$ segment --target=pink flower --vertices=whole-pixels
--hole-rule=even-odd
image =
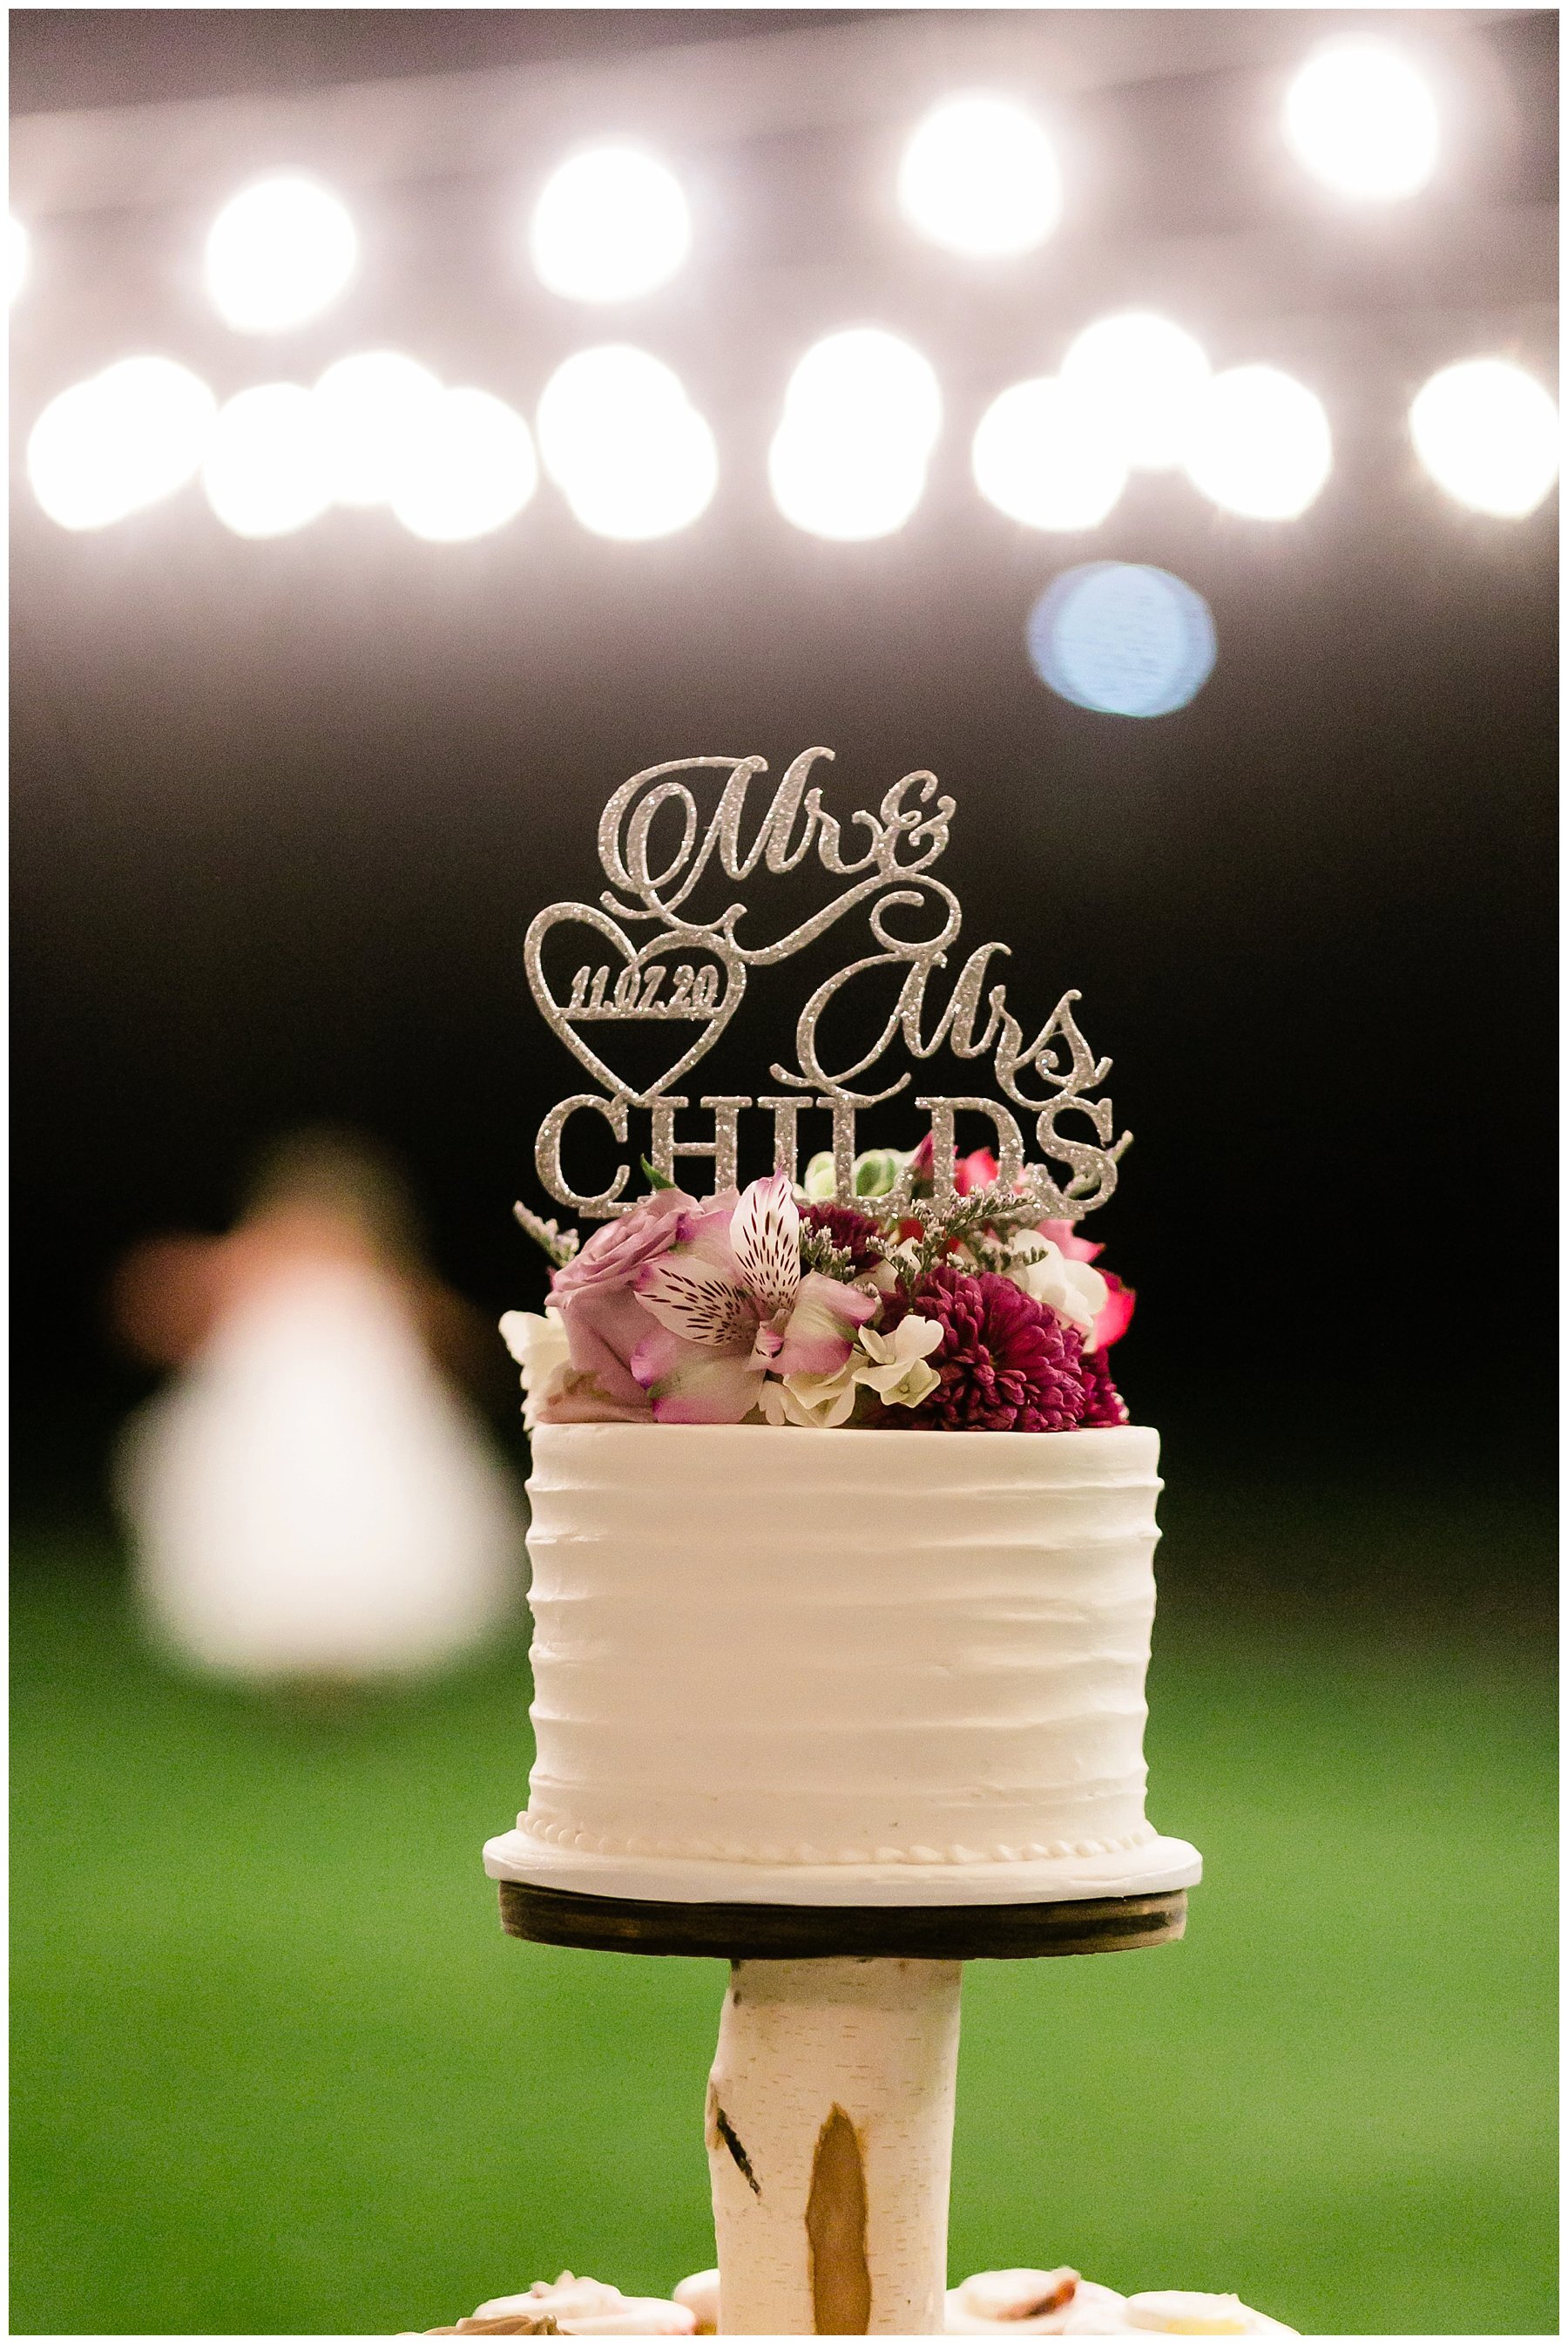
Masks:
[[[967,1196],[974,1190],[989,1186],[997,1180],[1000,1168],[996,1156],[988,1148],[981,1148],[966,1157],[956,1158],[954,1169],[955,1186],[959,1196]]]
[[[676,1244],[684,1217],[697,1211],[694,1200],[678,1188],[660,1189],[596,1230],[575,1258],[553,1275],[551,1299],[566,1329],[570,1360],[538,1409],[541,1422],[650,1420],[653,1413],[648,1395],[631,1369],[632,1354],[655,1326],[633,1292],[637,1276]]]
[[[981,1148],[962,1158],[954,1154],[953,1175],[957,1193],[962,1197],[996,1180],[1000,1167],[993,1152],[988,1148]],[[918,1146],[910,1160],[910,1168],[918,1189],[930,1187],[934,1178],[934,1144],[932,1136],[929,1131]]]
[[[552,1298],[562,1308],[568,1295],[589,1290],[629,1287],[644,1266],[668,1249],[677,1241],[680,1217],[699,1210],[693,1199],[677,1187],[660,1188],[635,1204],[628,1213],[602,1223],[574,1258],[553,1274]]]
[[[910,1308],[942,1326],[942,1340],[929,1358],[939,1377],[938,1389],[922,1407],[910,1412],[910,1422],[938,1429],[1039,1431],[1070,1430],[1081,1422],[1085,1406],[1081,1334],[1002,1275],[987,1272],[970,1275],[942,1265],[920,1282]]]
[[[1136,1298],[1135,1290],[1125,1285],[1113,1272],[1101,1272],[1109,1290],[1106,1304],[1095,1318],[1094,1343],[1097,1351],[1102,1351],[1124,1334],[1132,1318]]]
[[[855,1329],[876,1313],[879,1298],[817,1273],[800,1272],[799,1213],[787,1176],[777,1174],[751,1184],[729,1210],[728,1197],[682,1216],[679,1244],[650,1261],[636,1279],[637,1303],[657,1323],[631,1354],[631,1371],[651,1398],[652,1415],[661,1422],[739,1423],[758,1406],[766,1373],[831,1375],[846,1362]]]

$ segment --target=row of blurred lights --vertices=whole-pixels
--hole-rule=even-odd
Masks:
[[[505,525],[533,498],[542,468],[588,531],[621,541],[661,538],[693,523],[712,501],[719,473],[715,435],[669,367],[642,349],[618,343],[578,351],[549,378],[531,430],[513,407],[479,388],[447,388],[411,357],[378,350],[340,359],[314,385],[266,382],[219,403],[196,374],[166,357],[127,357],[60,393],[40,414],[26,445],[28,477],[43,510],[66,530],[97,530],[154,505],[197,477],[217,519],[242,538],[285,536],[336,506],[387,508],[417,538],[441,542],[478,538]],[[1135,472],[1181,470],[1217,508],[1257,520],[1289,520],[1310,507],[1331,473],[1333,444],[1324,407],[1307,386],[1270,365],[1241,365],[1215,374],[1195,338],[1161,316],[1130,311],[1092,323],[1070,345],[1056,375],[1012,384],[989,405],[972,438],[971,466],[980,494],[1011,520],[1044,531],[1090,530],[1107,518]],[[910,343],[879,328],[855,327],[819,339],[795,366],[767,460],[778,509],[799,530],[840,541],[887,537],[919,508],[943,418],[937,373]],[[1510,360],[1482,357],[1442,369],[1415,396],[1408,419],[1415,451],[1432,480],[1463,506],[1499,517],[1523,518],[1545,499],[1558,472],[1558,410],[1545,388]]]
[[[1056,227],[1062,207],[1061,175],[1046,129],[1013,100],[969,94],[945,100],[915,128],[904,148],[896,186],[900,210],[916,230],[944,248],[977,256],[1011,256],[1036,248]],[[677,274],[692,248],[692,220],[684,187],[664,162],[636,146],[594,146],[566,159],[547,183],[532,215],[528,242],[535,272],[551,292],[585,303],[619,302],[653,292]],[[1432,89],[1406,56],[1374,37],[1353,35],[1331,42],[1304,63],[1287,92],[1282,126],[1286,142],[1307,169],[1344,197],[1376,202],[1411,195],[1429,179],[1438,161],[1441,126]],[[206,284],[217,312],[234,330],[265,335],[287,330],[319,314],[349,283],[358,261],[358,236],[352,216],[334,193],[308,178],[282,175],[244,188],[221,210],[207,237]],[[13,300],[28,272],[26,231],[15,218],[10,227]]]

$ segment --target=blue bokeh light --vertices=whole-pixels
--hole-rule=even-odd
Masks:
[[[1201,595],[1173,574],[1151,565],[1101,561],[1074,567],[1058,577],[1034,604],[1027,622],[1026,638],[1031,665],[1049,688],[1074,704],[1113,715],[1150,719],[1187,706],[1207,680],[1215,664],[1217,642],[1212,616]]]

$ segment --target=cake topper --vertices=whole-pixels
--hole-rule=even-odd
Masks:
[[[588,1218],[610,1219],[630,1209],[628,1163],[598,1193],[580,1194],[562,1166],[563,1139],[574,1116],[598,1115],[625,1148],[633,1108],[648,1115],[648,1162],[668,1183],[677,1157],[710,1158],[716,1191],[737,1185],[739,1115],[756,1107],[772,1115],[772,1167],[796,1179],[802,1110],[829,1114],[835,1201],[853,1204],[858,1116],[908,1091],[914,1075],[885,1063],[898,1043],[918,1065],[945,1047],[959,1060],[988,1059],[999,1096],[920,1094],[912,1104],[930,1118],[938,1201],[951,1198],[957,1115],[979,1113],[993,1128],[1000,1182],[1030,1189],[1045,1217],[1074,1222],[1109,1199],[1131,1133],[1114,1134],[1111,1101],[1095,1096],[1112,1063],[1092,1053],[1072,1014],[1079,993],[1066,991],[1030,1039],[991,967],[1010,948],[995,941],[970,949],[943,1001],[938,974],[949,970],[963,917],[956,893],[930,873],[947,846],[956,803],[928,770],[907,774],[889,787],[876,811],[856,809],[847,835],[810,774],[833,752],[814,746],[792,760],[747,840],[748,795],[768,763],[762,757],[697,756],[650,765],[619,785],[602,812],[597,845],[608,884],[597,903],[558,902],[532,920],[524,945],[530,990],[548,1024],[601,1087],[564,1097],[542,1120],[535,1146],[538,1177],[551,1197]],[[874,949],[850,960],[812,988],[795,1021],[795,1065],[772,1064],[772,1093],[700,1096],[696,1109],[711,1116],[711,1138],[677,1134],[676,1117],[693,1106],[678,1089],[736,1016],[753,971],[773,967],[804,951],[862,906]],[[705,877],[714,891],[762,871],[784,878],[812,859],[839,886],[828,901],[780,936],[759,938],[745,902],[733,899],[712,917],[697,917],[692,901]],[[896,998],[867,1049],[840,1065],[828,1064],[822,1020],[856,986],[883,970],[900,972]],[[661,1073],[638,1083],[617,1068],[615,1029],[668,1027],[673,1045]],[[1015,1106],[1033,1118],[1033,1143],[1045,1162],[1029,1161]],[[701,783],[722,775],[710,813],[699,803]]]

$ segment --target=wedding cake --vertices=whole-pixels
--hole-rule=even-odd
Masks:
[[[874,1215],[797,1199],[782,1175],[705,1203],[659,1189],[557,1269],[551,1317],[506,1322],[530,1383],[536,1763],[518,1829],[487,1847],[491,1873],[587,1894],[659,1901],[916,1905],[1088,1899],[1184,1887],[1200,1876],[1197,1853],[1145,1818],[1144,1684],[1154,1606],[1158,1435],[1127,1421],[1102,1358],[1131,1308],[1068,1228],[1020,1229],[985,1161],[965,1164],[963,1238],[880,1251]]]
[[[516,1207],[551,1265],[546,1308],[504,1318],[530,1430],[536,1759],[518,1826],[486,1846],[508,1928],[550,1941],[730,1956],[705,2127],[724,2305],[683,2303],[693,2327],[737,2334],[980,2332],[992,2321],[1121,2333],[1121,2303],[1063,2273],[993,2274],[947,2301],[946,2232],[963,1961],[1161,1944],[1180,1934],[1198,1853],[1148,1821],[1143,1734],[1154,1589],[1159,1437],[1131,1420],[1109,1366],[1135,1302],[1079,1225],[1112,1194],[1126,1146],[1068,992],[1032,1036],[1010,1008],[990,943],[958,961],[959,900],[932,873],[955,809],[929,773],[908,773],[844,826],[824,805],[812,749],[792,762],[759,819],[746,803],[762,759],[692,758],[646,769],[612,793],[598,830],[604,892],[537,914],[524,956],[540,1013],[600,1088],[560,1100],[539,1126],[534,1161],[544,1191],[598,1227],[587,1237]],[[809,992],[768,1096],[676,1095],[759,977],[854,914],[871,946]],[[779,881],[813,858],[837,893],[784,934],[759,934],[733,887],[759,869]],[[858,1147],[857,1116],[900,1095],[940,1052],[963,1066],[961,1091],[908,1096],[926,1135],[914,1148]],[[467,2332],[610,2332],[621,2310],[571,2298],[494,2300]],[[1127,2306],[1127,2326],[1210,2333],[1204,2323],[1148,2303]],[[799,1170],[801,1115],[829,1115],[832,1146]],[[868,997],[880,1031],[855,1056],[841,1015]],[[984,1117],[995,1145],[960,1151],[958,1117]],[[980,1097],[967,1063],[986,1056],[997,1095]],[[639,1195],[632,1115],[648,1117]],[[680,1162],[707,1158],[707,1183],[678,1180]],[[743,1182],[743,1156],[774,1168]]]
[[[1186,1844],[1159,1837],[1144,1817],[1144,1680],[1153,1610],[1157,1434],[1131,1425],[958,1440],[937,1430],[778,1430],[767,1426],[538,1425],[533,1437],[532,1527],[536,1758],[517,1840],[499,1844],[538,1882],[625,1897],[844,1904],[988,1902],[1125,1894],[1194,1882],[1199,1860]]]

